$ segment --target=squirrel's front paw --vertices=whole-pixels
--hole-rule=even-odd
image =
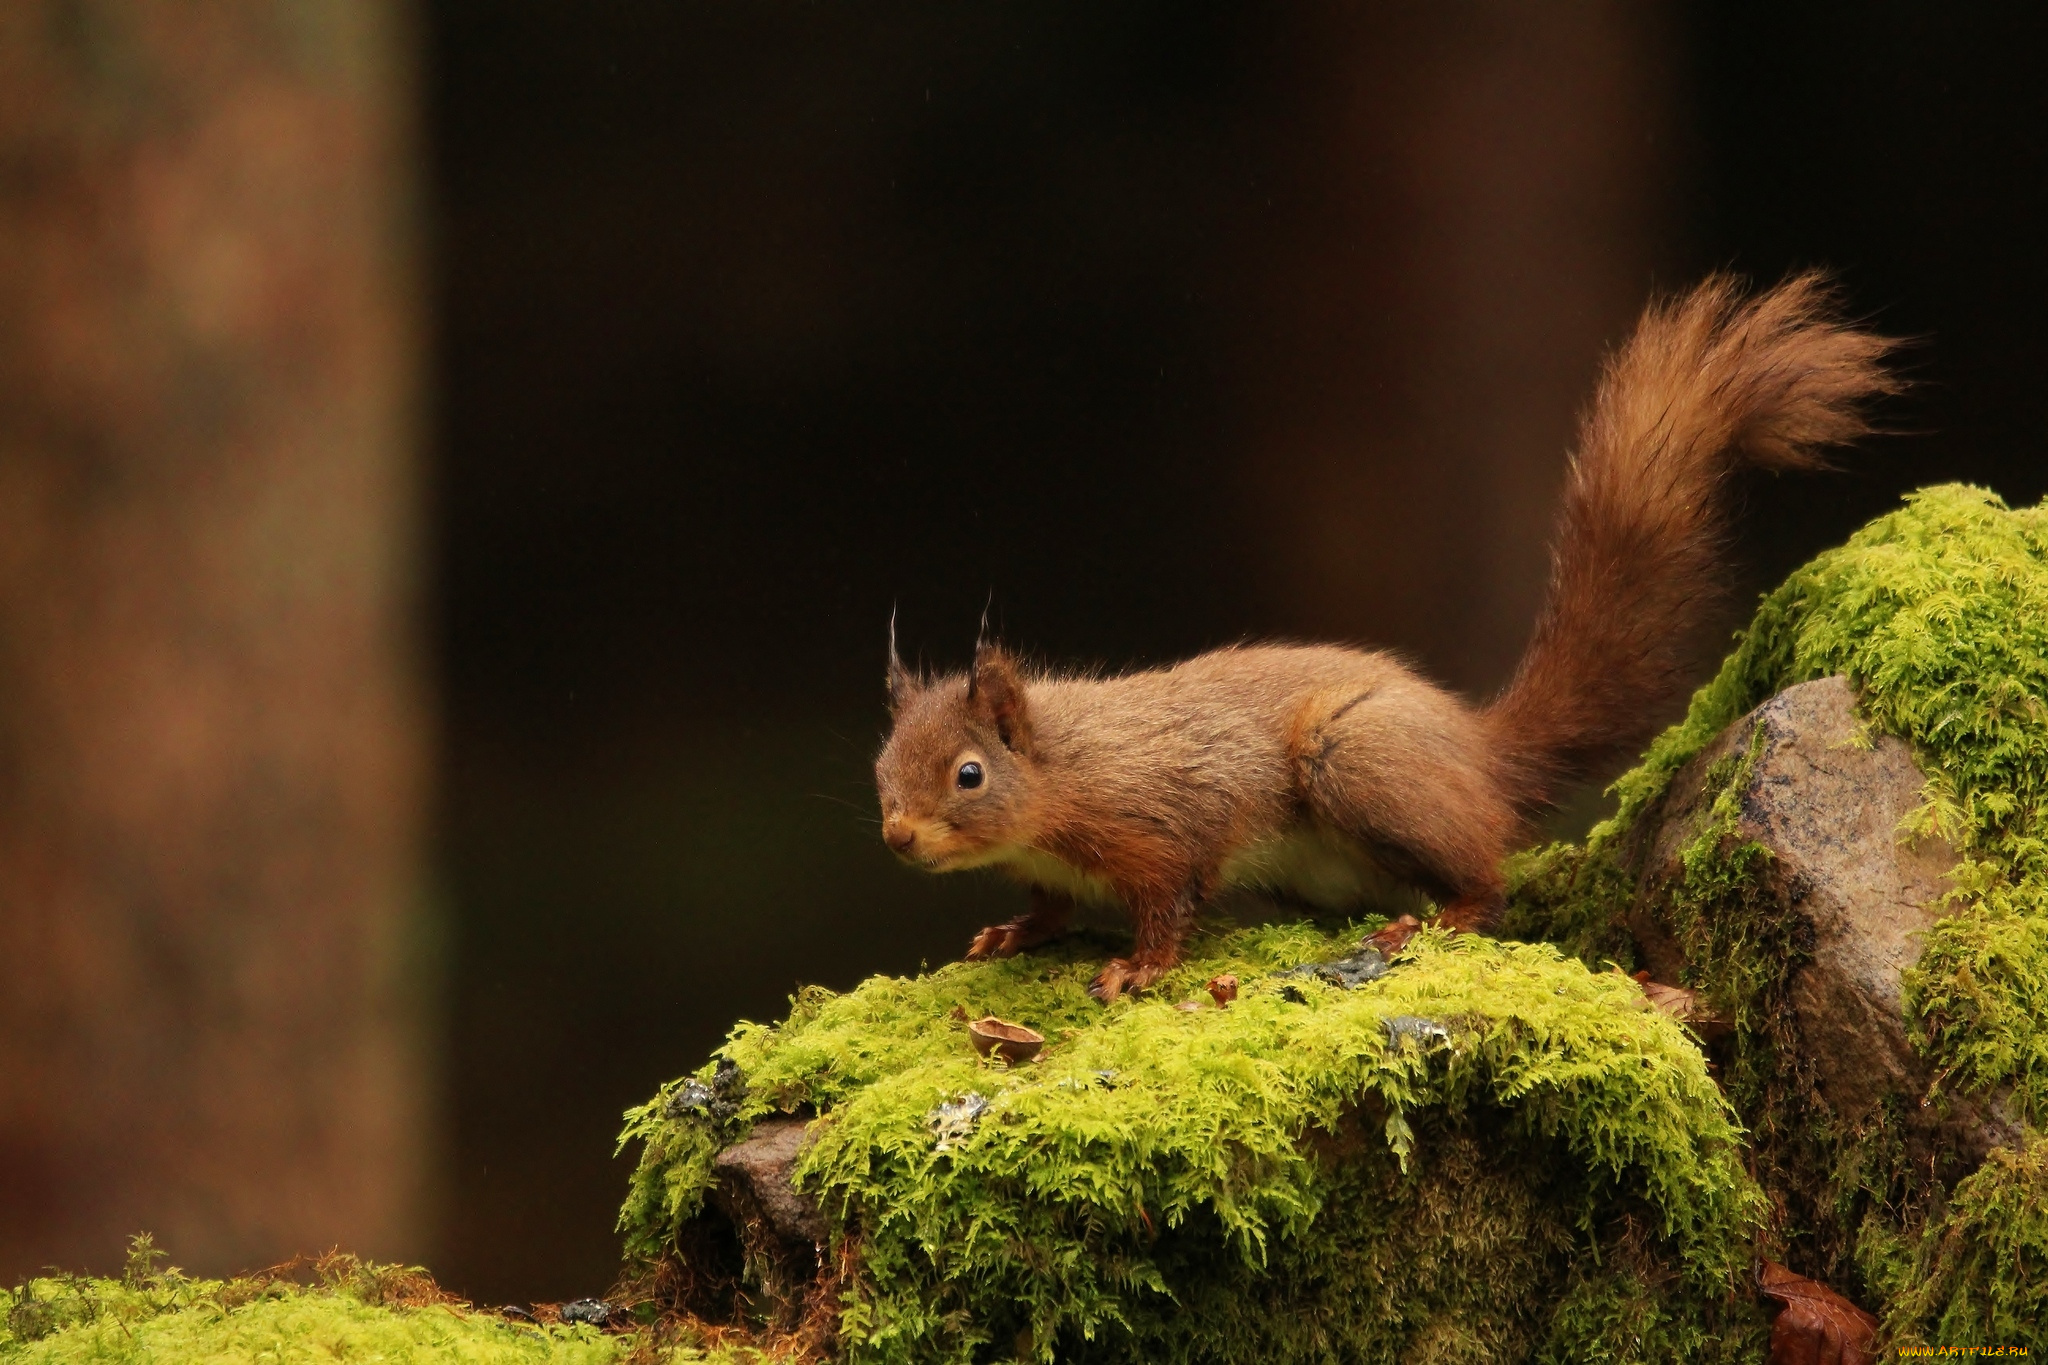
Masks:
[[[1089,989],[1090,994],[1105,1004],[1113,1002],[1124,992],[1140,992],[1151,986],[1166,970],[1165,966],[1122,959],[1112,959],[1095,978]]]
[[[1025,945],[1024,936],[1019,925],[1013,922],[987,927],[980,931],[967,951],[966,958],[972,961],[986,960],[990,958],[1015,956]]]

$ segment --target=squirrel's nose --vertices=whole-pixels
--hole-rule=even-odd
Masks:
[[[914,847],[917,838],[915,830],[906,823],[896,819],[890,819],[885,822],[883,832],[886,843],[897,853],[906,854]]]

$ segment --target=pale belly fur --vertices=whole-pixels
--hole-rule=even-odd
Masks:
[[[1237,851],[1221,868],[1221,889],[1276,894],[1332,912],[1393,906],[1413,899],[1414,893],[1390,875],[1355,844],[1325,830],[1305,825]],[[1017,880],[1071,897],[1080,904],[1119,908],[1123,902],[1107,881],[1036,849],[1012,846],[976,862],[980,865],[1000,865]]]

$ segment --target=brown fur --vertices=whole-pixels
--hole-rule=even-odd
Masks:
[[[1256,645],[1214,651],[1170,668],[1104,679],[1031,673],[999,646],[980,646],[969,673],[923,681],[902,668],[891,643],[892,734],[876,766],[887,840],[902,856],[935,870],[997,865],[1035,889],[1030,913],[978,935],[969,956],[1008,955],[1059,933],[1078,894],[1098,894],[1126,905],[1137,925],[1133,954],[1108,964],[1094,985],[1102,999],[1147,986],[1172,965],[1199,905],[1230,878],[1313,899],[1377,869],[1436,898],[1452,927],[1485,929],[1501,906],[1500,862],[1562,786],[1639,747],[1687,677],[1686,645],[1701,614],[1720,597],[1727,478],[1744,462],[1775,470],[1818,466],[1820,449],[1865,433],[1859,402],[1897,387],[1880,363],[1890,343],[1835,320],[1823,281],[1805,274],[1747,301],[1735,281],[1718,275],[1675,302],[1653,307],[1604,371],[1567,480],[1546,606],[1513,682],[1491,705],[1476,709],[1387,654],[1336,646]],[[958,777],[964,762],[981,766],[981,783],[965,788]]]

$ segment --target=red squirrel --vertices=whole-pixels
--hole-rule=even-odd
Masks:
[[[1032,889],[1029,913],[979,933],[968,957],[1009,956],[1060,934],[1078,900],[1123,905],[1136,921],[1134,949],[1104,966],[1090,990],[1103,1001],[1149,986],[1174,965],[1198,908],[1217,890],[1242,884],[1337,909],[1392,877],[1440,904],[1440,925],[1485,932],[1504,910],[1501,863],[1563,788],[1638,750],[1687,680],[1688,636],[1722,589],[1728,477],[1744,464],[1775,470],[1823,467],[1822,451],[1868,433],[1864,401],[1900,388],[1881,363],[1893,343],[1842,321],[1824,278],[1808,272],[1753,297],[1723,274],[1647,310],[1630,339],[1607,360],[1570,461],[1545,600],[1532,640],[1504,692],[1480,707],[1432,683],[1393,654],[1337,645],[1251,644],[1218,649],[1170,667],[1110,677],[1065,676],[1028,667],[1000,644],[980,643],[968,672],[926,679],[904,668],[891,631],[887,680],[893,728],[876,764],[884,837],[900,857],[934,871],[995,866]]]

